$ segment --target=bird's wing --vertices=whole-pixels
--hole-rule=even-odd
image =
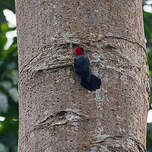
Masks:
[[[82,56],[77,56],[74,60],[74,64],[75,72],[80,75],[84,77],[87,77],[90,73],[90,65],[88,57],[85,55],[80,55]]]
[[[77,69],[81,67],[79,66],[82,66],[84,61],[82,60],[84,60],[82,56],[77,56],[76,58],[75,56],[74,63],[74,68]]]

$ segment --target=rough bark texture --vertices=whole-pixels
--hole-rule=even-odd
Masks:
[[[18,151],[21,152],[145,152],[146,132],[146,122],[148,106],[149,86],[148,72],[145,47],[145,40],[143,28],[142,7],[142,0],[45,0],[16,0],[19,60],[19,111],[20,115],[19,138],[19,144]],[[80,79],[74,72],[72,65],[74,56],[73,52],[76,45],[83,45],[91,61],[92,68],[92,72],[101,78],[102,82],[101,88],[95,92],[89,92],[80,86]]]

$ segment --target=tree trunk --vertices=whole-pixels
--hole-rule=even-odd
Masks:
[[[148,69],[147,64],[145,44],[145,39],[143,27],[142,8],[142,0],[118,0],[116,1],[102,0],[27,0],[16,0],[17,27],[18,33],[19,73],[19,113],[20,115],[18,152],[145,152],[146,138],[146,123],[148,106],[149,86]],[[86,50],[91,62],[91,69],[94,74],[102,79],[102,83],[101,88],[94,92],[87,91],[80,84],[80,78],[75,74],[72,66],[74,55],[74,48],[79,45],[83,46]]]

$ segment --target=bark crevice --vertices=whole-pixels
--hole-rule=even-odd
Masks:
[[[134,149],[135,147],[135,145],[138,150],[138,152],[146,152],[146,148],[145,147],[139,140],[132,137],[120,135],[112,135],[102,134],[104,135],[99,135],[97,139],[93,142],[90,144],[95,145],[99,145],[97,144],[101,145],[99,144],[103,145],[107,145],[107,148],[108,146],[111,150],[114,149],[112,150],[116,149],[115,150],[119,147],[123,148],[122,145],[125,145],[126,142],[130,144],[127,144],[131,146],[130,147],[129,149]],[[109,143],[112,143],[113,145],[112,147]],[[126,149],[126,148],[124,150],[128,151]]]

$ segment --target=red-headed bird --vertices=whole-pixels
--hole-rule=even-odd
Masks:
[[[81,84],[82,86],[90,91],[95,91],[95,90],[100,88],[101,82],[100,78],[97,77],[91,73],[90,67],[90,63],[88,58],[86,54],[85,56],[85,52],[83,48],[79,46],[75,49],[76,58],[75,56],[74,63],[74,67],[75,71],[81,78]]]

